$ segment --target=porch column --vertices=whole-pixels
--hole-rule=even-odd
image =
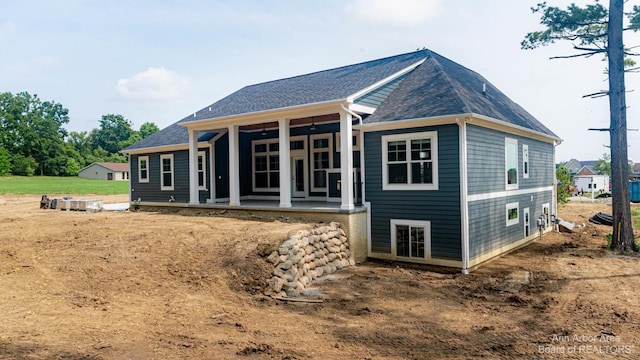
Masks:
[[[190,204],[199,204],[199,198],[198,175],[198,131],[190,129],[188,130],[189,140],[189,174]]]
[[[210,185],[209,183],[210,194],[209,203],[215,203],[216,199],[216,183],[215,160],[215,140],[211,140],[209,147],[209,151],[210,159],[209,165],[210,169],[209,173]]]
[[[229,145],[229,206],[240,206],[240,196],[239,173],[239,130],[238,126],[232,125],[228,127]]]
[[[353,198],[354,191],[353,188],[353,155],[352,132],[352,115],[344,111],[340,111],[340,145],[341,180],[341,209],[346,210],[350,210],[355,208]]]
[[[290,146],[289,119],[278,119],[279,129],[279,159],[280,203],[279,207],[286,208],[291,207],[291,176],[290,153]]]

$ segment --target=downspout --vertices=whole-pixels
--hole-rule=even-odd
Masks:
[[[460,199],[461,221],[461,244],[462,266],[462,273],[468,276],[469,258],[469,238],[468,219],[467,182],[467,157],[466,134],[466,118],[462,121],[458,118],[456,118],[456,123],[459,127],[459,156],[460,178]]]
[[[351,110],[345,107],[343,103],[341,103],[341,108],[353,116],[355,116],[359,121],[358,125],[362,125],[362,121],[363,121],[362,117]]]

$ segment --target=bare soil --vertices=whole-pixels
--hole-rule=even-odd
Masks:
[[[525,247],[487,263],[466,276],[452,270],[387,262],[369,262],[345,269],[315,284],[323,292],[307,299],[321,299],[322,303],[295,303],[275,300],[262,294],[270,271],[263,257],[271,246],[283,240],[287,233],[314,225],[289,223],[281,219],[236,219],[205,212],[111,212],[89,213],[39,209],[39,196],[0,196],[0,359],[457,359],[564,359],[640,358],[640,311],[639,307],[640,265],[638,257],[617,255],[603,249],[611,227],[590,225],[587,219],[598,211],[611,213],[607,203],[571,202],[558,210],[563,219],[586,225],[573,234],[551,233]],[[100,197],[106,202],[126,202],[126,196]]]

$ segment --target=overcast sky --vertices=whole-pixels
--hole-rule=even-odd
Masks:
[[[582,99],[583,95],[606,89],[605,62],[599,57],[569,60],[549,60],[550,56],[574,54],[569,43],[535,50],[520,50],[520,42],[527,32],[540,29],[539,16],[529,9],[540,0],[446,0],[352,0],[292,1],[138,0],[132,1],[23,0],[3,2],[0,14],[0,92],[28,92],[46,100],[58,102],[69,109],[71,121],[64,127],[70,131],[88,131],[97,127],[103,114],[120,114],[132,121],[136,130],[144,122],[151,121],[163,128],[239,89],[244,86],[409,52],[425,47],[481,74],[565,141],[557,148],[557,160],[596,160],[608,151],[608,133],[587,132],[590,127],[605,128],[609,125],[608,98]],[[626,79],[629,128],[640,128],[640,74],[628,74]],[[629,157],[640,162],[640,132],[629,132]],[[640,37],[634,34],[625,39],[627,46],[640,45]],[[549,5],[565,8],[571,1],[549,0]],[[575,0],[580,6],[588,1]]]

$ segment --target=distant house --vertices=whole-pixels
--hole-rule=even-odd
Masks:
[[[640,163],[634,163],[631,170],[631,180],[636,181],[640,181]]]
[[[592,174],[590,175],[575,175],[575,185],[578,191],[584,193],[600,193],[609,191],[609,175],[600,175]]]
[[[543,231],[549,231],[555,209],[554,163],[555,146],[561,141],[554,133],[479,74],[427,49],[289,78],[247,86],[123,150],[128,154],[132,173],[130,195],[140,206],[187,207],[232,211],[273,212],[317,217],[321,221],[340,221],[348,236],[352,253],[358,263],[368,257],[456,267],[464,272],[486,260],[523,245],[537,237],[539,218]]]
[[[79,177],[99,180],[120,181],[125,181],[129,180],[129,163],[100,162],[95,162],[79,170],[78,175]]]

